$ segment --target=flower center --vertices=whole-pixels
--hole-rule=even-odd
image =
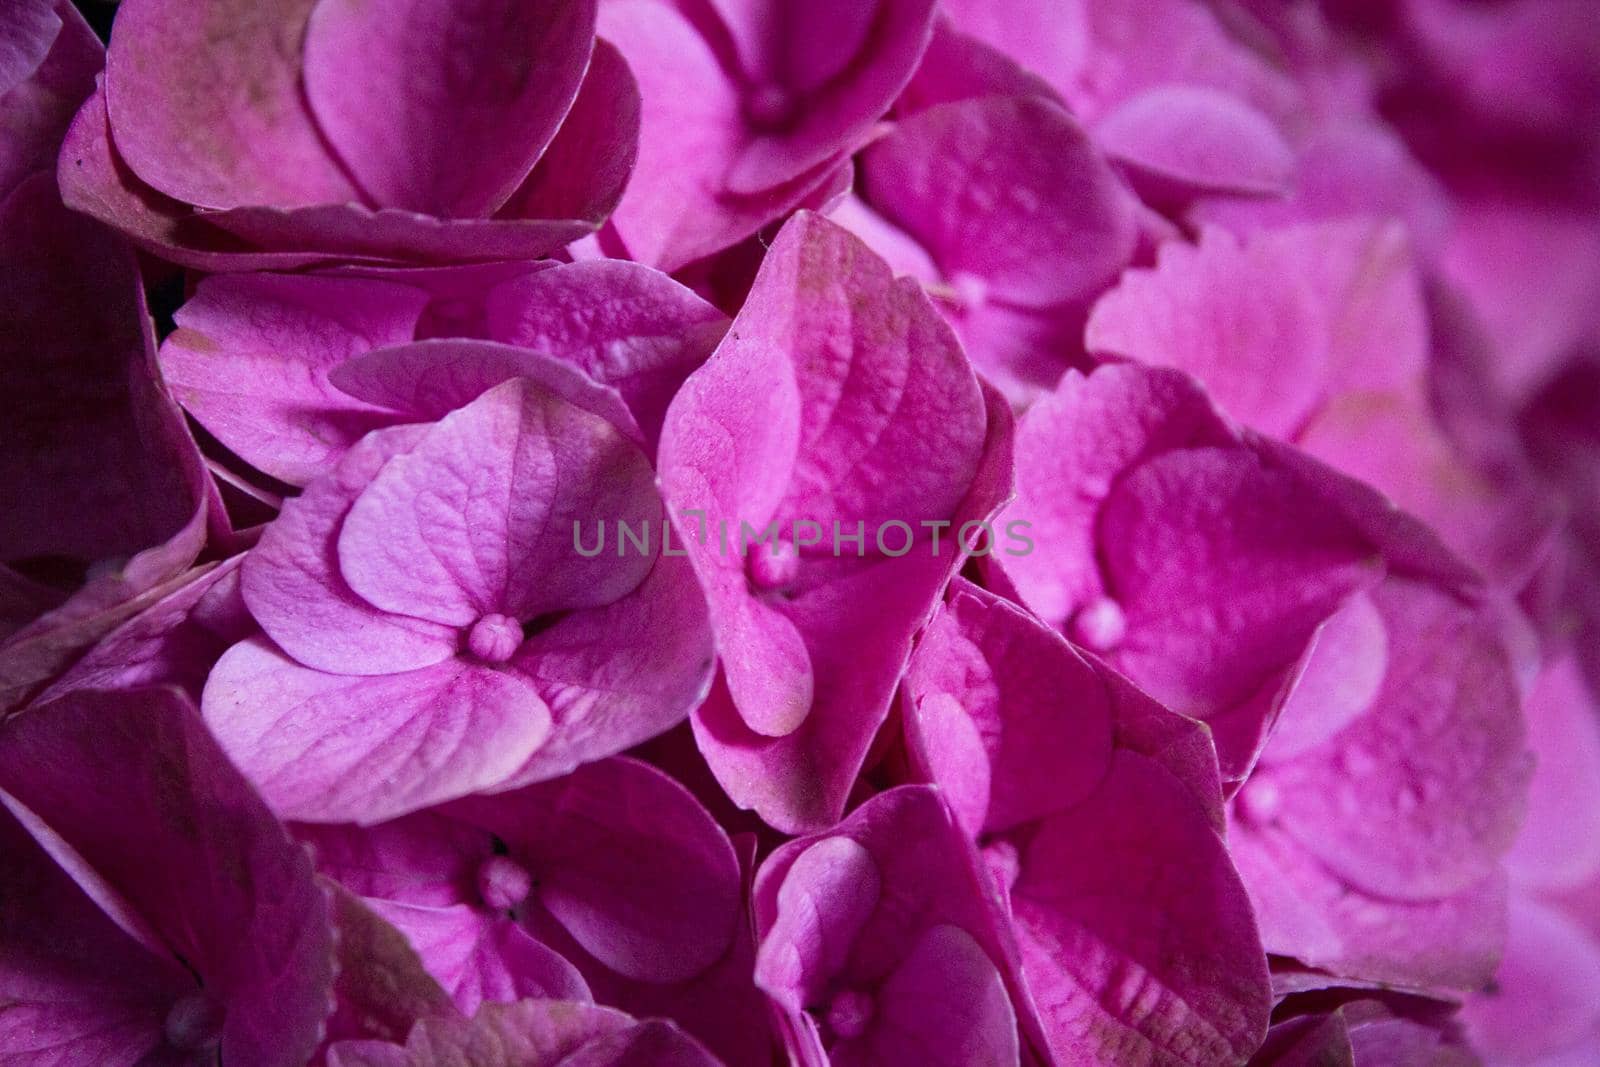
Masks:
[[[163,1024],[163,1034],[168,1045],[181,1051],[201,1051],[213,1047],[219,1042],[223,1023],[223,1008],[204,992],[198,991],[179,998],[171,1007]]]
[[[1097,652],[1108,652],[1117,648],[1126,636],[1126,619],[1121,607],[1114,601],[1104,596],[1088,603],[1074,615],[1069,626],[1069,635],[1079,645]]]
[[[859,990],[846,989],[835,994],[827,1006],[825,1022],[836,1037],[847,1040],[860,1037],[866,1030],[872,1019],[875,1011],[875,1004],[870,994]]]
[[[763,541],[749,545],[746,563],[747,579],[756,591],[769,592],[791,585],[798,576],[800,563],[798,551],[790,541]]]
[[[798,109],[795,95],[783,87],[774,83],[763,83],[752,86],[743,97],[743,115],[751,127],[763,131],[778,130],[790,124]]]
[[[503,663],[510,659],[522,642],[524,635],[521,625],[515,620],[501,614],[488,614],[479,619],[471,628],[467,641],[468,650],[479,659],[492,663]]]
[[[531,876],[526,869],[507,856],[495,855],[488,858],[479,868],[477,882],[479,894],[485,905],[497,911],[508,911],[522,903],[530,893],[533,884]]]

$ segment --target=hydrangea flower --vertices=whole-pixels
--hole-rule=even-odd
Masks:
[[[378,821],[470,793],[557,777],[582,763],[621,751],[680,722],[703,694],[712,663],[702,601],[686,562],[662,556],[659,536],[639,550],[579,554],[577,523],[592,516],[646,530],[661,525],[662,505],[641,447],[603,415],[517,377],[493,388],[432,423],[372,432],[300,496],[289,502],[241,568],[241,594],[265,633],[230,648],[208,678],[202,705],[211,728],[281,815],[310,821]]]
[[[723,679],[692,720],[701,749],[730,798],[784,831],[825,828],[839,817],[909,655],[911,636],[931,612],[941,589],[1006,493],[1009,420],[1002,403],[985,395],[955,339],[915,281],[892,279],[888,267],[846,231],[817,216],[802,212],[780,232],[743,309],[710,361],[687,380],[669,412],[661,446],[661,483],[678,537],[707,592]]]
[[[639,168],[610,224],[629,258],[669,270],[727,248],[794,210],[833,177],[864,142],[914,72],[931,33],[934,0],[847,0],[795,5],[776,0],[719,0],[703,5],[672,0],[603,0],[600,17],[601,33],[620,48],[640,80],[642,103]]]
[[[1161,707],[1107,668],[1080,655],[1058,635],[1011,604],[960,579],[919,641],[902,693],[906,741],[915,771],[941,787],[1003,893],[1020,949],[1025,984],[1038,1010],[1049,1049],[1057,1062],[1237,1064],[1261,1042],[1270,1002],[1266,966],[1249,900],[1228,857],[1221,831],[1221,789],[1212,746],[1204,728]]]
[[[637,87],[617,52],[595,40],[596,0],[571,0],[533,5],[493,0],[462,4],[425,0],[376,7],[351,0],[210,0],[200,8],[161,0],[134,0],[120,10],[103,82],[75,119],[61,157],[60,176],[66,202],[126,232],[143,246],[199,269],[285,267],[335,260],[429,262],[538,257],[594,230],[614,206],[631,171],[637,136]]]
[[[875,796],[830,831],[790,841],[767,858],[756,878],[754,909],[760,942],[755,979],[783,1013],[785,1041],[795,1062],[810,1064],[1019,1064],[1023,1049],[1015,997],[1016,951],[1002,925],[1003,907],[984,879],[976,857],[936,790],[909,785]]]

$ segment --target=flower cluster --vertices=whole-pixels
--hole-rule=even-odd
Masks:
[[[29,1067],[1296,1067],[1579,1067],[1600,1050],[1600,31],[1589,0],[136,0],[85,19],[68,0],[0,0],[0,1063]]]

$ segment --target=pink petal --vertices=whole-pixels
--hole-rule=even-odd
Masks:
[[[1132,255],[1136,238],[1132,199],[1074,119],[1064,110],[1037,96],[981,98],[937,106],[908,118],[862,153],[862,187],[868,202],[926,247],[948,280],[968,276],[984,281],[992,299],[1033,309],[1088,298],[1110,283]]]
[[[108,52],[106,97],[117,149],[137,176],[163,194],[202,208],[230,208],[252,204],[291,207],[359,200],[360,195],[327,150],[302,96],[300,46],[315,0],[211,0],[201,10],[170,0],[139,0],[120,13],[115,40]]]
[[[1362,594],[1354,597],[1323,623],[1284,702],[1269,745],[1261,757],[1268,763],[1290,760],[1329,741],[1372,706],[1380,690],[1389,665],[1389,639],[1383,618],[1369,596]]]
[[[1356,531],[1317,506],[1318,500],[1298,478],[1263,464],[1246,450],[1209,448],[1167,452],[1126,474],[1106,501],[1099,520],[1106,582],[1126,617],[1127,637],[1116,649],[1112,662],[1169,707],[1202,718],[1244,699],[1297,660],[1319,625],[1374,577],[1375,554]]]
[[[739,909],[740,879],[737,860],[724,832],[682,786],[650,766],[632,760],[612,759],[588,764],[562,779],[491,797],[464,800],[447,809],[451,815],[496,833],[537,880],[536,896],[584,949],[609,968],[631,978],[659,982],[685,981],[707,968],[729,947]],[[649,892],[642,892],[637,877],[639,870],[651,871]]]
[[[1020,874],[1011,895],[1028,981],[1043,1011],[1052,1049],[1064,1062],[1179,1057],[1190,1063],[1236,1064],[1261,1042],[1271,1001],[1266,967],[1250,904],[1216,828],[1176,779],[1147,758],[1121,751],[1112,758],[1111,771],[1095,795],[1075,809],[1047,818],[1023,850]],[[1147,920],[1155,913],[1164,917],[1157,926]]]
[[[434,908],[376,900],[367,902],[374,911],[404,933],[431,974],[438,979],[462,1014],[471,1016],[483,1002],[509,1002],[526,998],[583,1001],[591,1000],[588,988],[576,968],[554,951],[538,942],[513,920],[504,916],[492,917],[468,905]]]
[[[313,482],[301,496],[285,502],[281,515],[267,529],[241,570],[241,591],[251,613],[275,642],[298,661],[316,669],[347,673],[380,674],[434,665],[455,654],[461,642],[454,628],[379,611],[351,590],[339,572],[338,535],[351,504],[391,457],[414,447],[424,431],[412,426],[374,433],[354,447],[328,477]]]
[[[526,761],[551,731],[550,710],[534,689],[517,674],[454,659],[412,671],[367,677],[326,674],[298,665],[259,637],[235,646],[219,662],[209,678],[202,703],[208,723],[232,757],[282,815],[308,821],[377,821],[501,783]]]
[[[329,374],[329,380],[340,392],[404,416],[406,421],[429,422],[442,419],[458,408],[464,407],[491,389],[513,379],[526,379],[547,392],[595,414],[642,447],[646,439],[617,391],[596,382],[570,363],[540,352],[484,341],[435,338],[373,350],[342,363]]]
[[[1108,769],[1112,748],[1112,711],[1100,675],[1056,634],[1011,605],[959,579],[946,605],[922,634],[904,685],[904,716],[910,749],[929,758],[932,780],[948,789],[947,775],[959,782],[970,759],[978,758],[985,779],[980,820],[968,829],[998,832],[1076,804],[1092,792]],[[981,746],[975,753],[955,752],[953,763],[938,758],[942,724],[929,715],[953,716],[959,709]]]
[[[936,4],[931,0],[875,0],[867,5],[841,0],[826,0],[794,8],[780,3],[755,5],[765,16],[761,61],[745,60],[746,73],[773,92],[793,96],[794,117],[770,132],[756,127],[734,155],[726,178],[729,191],[736,195],[754,195],[776,188],[835,158],[853,151],[911,78],[930,37]]]
[[[849,836],[834,836],[810,845],[794,860],[777,891],[775,921],[763,939],[756,962],[755,981],[790,1012],[799,1013],[815,1002],[845,969],[857,938],[878,904],[883,887],[878,870],[869,851]]]
[[[335,983],[335,1007],[327,1022],[326,1041],[360,1037],[402,1040],[419,1018],[451,1012],[451,997],[424,968],[416,952],[402,933],[380,917],[358,897],[335,882],[321,880],[333,899],[338,943],[338,971]]]
[[[478,217],[496,210],[526,178],[576,98],[592,46],[596,0],[572,0],[534,5],[495,0],[444,3],[437,0],[407,0],[377,8],[351,0],[321,0],[310,15],[305,34],[305,90],[308,104],[335,151],[377,206],[403,208],[441,217]]]
[[[1249,195],[1271,195],[1286,192],[1295,173],[1296,159],[1292,149],[1272,121],[1243,101],[1214,90],[1176,85],[1148,89],[1121,103],[1095,124],[1095,138],[1106,154],[1129,169],[1132,181],[1148,199],[1169,202],[1215,192]]]
[[[1506,956],[1496,972],[1492,988],[1471,995],[1464,1011],[1474,1046],[1497,1063],[1543,1063],[1542,1058],[1570,1049],[1594,1048],[1590,1042],[1600,1026],[1600,946],[1565,915],[1532,899],[1514,896],[1510,905],[1509,939]]]
[[[488,332],[492,339],[570,361],[596,381],[619,390],[649,440],[657,439],[669,403],[687,375],[704,362],[726,332],[728,317],[664,274],[625,261],[605,260],[566,265],[496,287],[487,298]]]
[[[574,523],[584,520],[659,526],[660,505],[645,456],[612,425],[521,380],[501,384],[427,430],[413,449],[390,460],[353,502],[338,538],[340,572],[359,595],[382,610],[464,627],[489,614],[504,614],[522,622],[548,612],[603,606],[634,590],[649,571],[654,557],[638,552],[584,559],[575,552]]]
[[[941,925],[929,928],[883,986],[879,998],[878,1013],[868,1034],[857,1043],[847,1042],[833,1049],[829,1060],[837,1067],[869,1067],[876,1064],[911,1063],[957,1067],[974,1064],[1016,1064],[1021,1062],[1016,1017],[1002,975],[977,942],[960,927]]]
[[[1595,700],[1572,658],[1559,658],[1546,666],[1524,704],[1531,750],[1537,759],[1527,803],[1527,817],[1507,858],[1508,869],[1517,883],[1552,889],[1575,888],[1600,875],[1600,727]]]
[[[504,219],[570,219],[584,221],[596,229],[618,205],[637,163],[641,103],[638,85],[625,60],[613,45],[597,38],[580,91],[558,132],[525,182],[513,194],[497,214]]]
[[[318,1043],[332,992],[334,947],[328,898],[314,880],[309,856],[289,837],[222,754],[189,702],[170,689],[150,689],[121,693],[75,693],[13,721],[0,746],[0,781],[136,907],[224,1008],[219,1055],[243,1062],[289,1067],[305,1062]],[[68,765],[100,785],[91,791],[54,771]]]
[[[543,695],[556,724],[549,739],[517,772],[509,784],[524,784],[558,777],[587,762],[622,752],[679,725],[706,696],[714,670],[713,646],[704,597],[688,564],[679,558],[661,558],[637,590],[605,607],[573,613],[524,642],[515,661],[516,670]]]
[[[1371,893],[1397,900],[1420,900],[1459,892],[1495,873],[1519,826],[1531,762],[1525,748],[1516,675],[1492,612],[1468,607],[1426,586],[1391,579],[1371,594],[1391,638],[1389,667],[1371,710],[1319,749],[1272,770],[1266,780],[1293,803],[1285,804],[1274,820],[1336,874]],[[1359,809],[1360,819],[1345,817]]]
[[[193,416],[233,452],[259,470],[295,485],[304,485],[323,472],[369,430],[392,421],[368,404],[358,403],[329,383],[327,374],[340,363],[370,349],[412,340],[427,297],[416,289],[371,280],[244,273],[207,278],[174,316],[179,328],[162,344],[159,361],[176,397]]]
[[[94,90],[96,77],[104,63],[104,48],[74,6],[61,0],[12,0],[3,19],[13,35],[0,45],[0,128],[7,132],[0,140],[0,201],[9,194],[31,173],[53,170],[61,144],[77,109]]]
[[[133,1067],[163,1046],[162,1025],[172,1004],[195,990],[195,980],[176,960],[150,952],[119,928],[7,811],[0,811],[0,839],[6,858],[4,877],[5,906],[0,912],[0,992],[8,1008],[0,1017],[0,1042],[15,1055],[55,1053],[110,1067]]]

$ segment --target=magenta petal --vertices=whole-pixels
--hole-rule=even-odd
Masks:
[[[354,447],[329,476],[312,483],[302,495],[286,502],[280,516],[269,526],[241,569],[241,588],[246,604],[265,632],[290,655],[307,666],[335,672],[379,674],[428,666],[445,660],[459,649],[459,637],[453,628],[377,610],[349,588],[339,571],[337,540],[350,505],[390,458],[414,446],[424,431],[417,427],[401,427],[372,434]]]
[[[211,0],[201,9],[174,0],[138,0],[119,13],[117,32],[108,53],[106,98],[118,151],[138,177],[166,195],[200,207],[225,208],[254,204],[288,207],[358,200],[359,194],[327,151],[302,95],[300,43],[315,0]]]
[[[1511,901],[1507,952],[1495,974],[1493,986],[1471,996],[1464,1011],[1474,1046],[1498,1063],[1541,1063],[1566,1049],[1593,1051],[1592,1038],[1600,1029],[1600,948],[1584,929],[1561,912],[1532,900],[1513,896]]]
[[[353,0],[321,0],[312,11],[305,34],[305,93],[320,129],[375,203],[444,217],[489,215],[526,178],[563,119],[577,93],[592,48],[596,0],[570,0],[532,5],[504,0],[405,0],[376,7]]]
[[[1028,981],[1042,1010],[1053,1049],[1064,1062],[1173,1057],[1196,1063],[1238,1063],[1261,1042],[1271,1001],[1266,966],[1250,905],[1218,832],[1173,777],[1146,757],[1119,751],[1100,790],[1080,807],[1044,820],[1024,849],[1012,898]]]
[[[179,328],[161,345],[160,365],[181,404],[229,449],[259,470],[295,485],[304,485],[323,472],[369,430],[391,421],[367,404],[357,403],[328,383],[328,372],[345,360],[373,348],[410,341],[427,302],[426,294],[414,288],[363,279],[263,274],[236,274],[207,278],[174,316]]]
[[[561,266],[496,287],[486,299],[490,338],[571,362],[597,382],[618,389],[650,441],[658,436],[668,405],[686,376],[703,363],[728,329],[728,317],[665,274],[625,261],[605,260]]]
[[[450,995],[457,1009],[470,1017],[483,1002],[508,1002],[526,998],[580,1001],[591,1000],[589,990],[576,968],[559,954],[534,939],[518,924],[506,916],[489,916],[467,904],[438,908],[373,900],[367,905],[407,936],[427,968]]]
[[[957,926],[939,925],[928,929],[880,990],[877,1015],[868,1034],[858,1043],[847,1042],[831,1051],[830,1062],[837,1067],[873,1067],[880,1064],[911,1063],[960,1067],[976,1064],[1008,1065],[1021,1062],[1016,1016],[1000,972],[972,936]]]
[[[0,5],[0,18],[4,19],[5,33],[0,39],[0,97],[34,73],[44,60],[62,27],[62,20],[56,12],[54,0],[5,0]]]
[[[222,658],[209,678],[202,702],[208,723],[230,754],[283,817],[312,821],[378,821],[500,783],[523,764],[550,732],[550,711],[535,689],[518,674],[455,659],[408,672],[370,676],[325,674],[288,660],[269,643],[258,638],[237,645]]]
[[[1169,200],[1214,192],[1259,195],[1287,192],[1297,163],[1292,149],[1269,119],[1248,104],[1226,94],[1205,88],[1173,85],[1150,89],[1135,95],[1101,118],[1094,127],[1095,139],[1107,155],[1129,167],[1134,184],[1155,200]]]
[[[1509,869],[1517,883],[1558,890],[1575,888],[1600,875],[1600,711],[1573,658],[1562,657],[1545,666],[1525,703],[1530,747],[1537,761],[1528,800],[1528,815],[1507,858]]]
[[[334,953],[329,901],[313,877],[310,859],[288,836],[211,739],[191,704],[171,689],[148,689],[121,693],[74,693],[12,721],[0,742],[0,781],[147,918],[223,1008],[219,1055],[243,1062],[290,1067],[303,1063],[317,1045],[330,1006]],[[68,765],[101,784],[91,791],[55,771]]]
[[[492,797],[463,800],[447,809],[451,815],[497,834],[537,879],[536,897],[585,950],[607,967],[627,977],[658,982],[685,981],[707,968],[728,948],[739,911],[740,877],[737,859],[726,836],[689,792],[663,773],[634,760],[612,759],[588,764],[564,778]],[[640,891],[638,871],[650,871],[649,892]]]
[[[1034,309],[1087,298],[1111,282],[1133,254],[1136,236],[1133,200],[1075,120],[1059,106],[1035,97],[987,97],[937,106],[908,118],[862,154],[863,190],[869,203],[921,242],[950,280],[967,275],[983,281],[995,299]]]
[[[586,521],[659,526],[661,510],[648,463],[639,449],[606,420],[567,403],[523,380],[506,382],[427,429],[414,448],[389,460],[352,504],[339,535],[340,572],[358,594],[384,611],[465,627],[486,615],[501,614],[523,623],[543,613],[606,605],[634,589],[649,571],[654,558],[642,552],[584,558],[576,551],[575,523]]]

